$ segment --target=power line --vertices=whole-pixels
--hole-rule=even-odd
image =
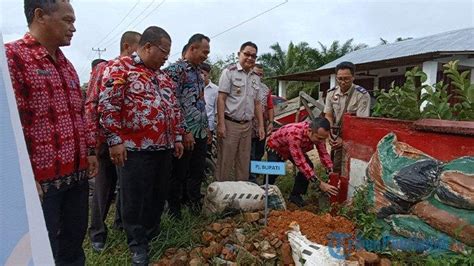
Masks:
[[[210,37],[210,39],[213,39],[234,29],[244,24],[261,16],[283,5],[287,3],[288,1],[289,0],[285,0],[285,1],[270,8],[260,13],[233,26],[225,30]],[[170,56],[170,57],[174,57],[179,54],[181,53],[179,52],[177,52]]]
[[[153,0],[150,4],[145,7],[140,14],[137,15],[125,28],[125,29],[129,29],[132,24],[151,6],[157,1],[155,0]],[[120,35],[120,31],[119,33],[115,35],[112,39],[105,43],[103,46],[107,47],[113,44],[117,41],[117,37]]]
[[[210,37],[211,38],[215,38],[225,33],[242,25],[258,17],[275,9],[287,3],[288,1],[289,0],[285,0],[285,1],[273,7],[258,14],[252,17],[237,24],[215,35]]]
[[[92,48],[92,51],[98,52],[98,59],[101,59],[101,53],[106,51],[106,48],[102,49],[98,48],[96,49]]]
[[[127,13],[117,25],[110,31],[108,33],[105,37],[100,40],[96,46],[99,46],[99,44],[106,40],[117,28],[118,30],[119,25],[123,23],[128,16],[138,5],[140,1],[141,0],[138,0],[135,4]],[[92,52],[91,50],[86,58],[86,61],[82,67],[80,72],[79,72],[81,77],[87,69],[89,64],[87,63],[92,60]],[[150,4],[141,13],[132,20],[132,24],[148,7],[152,4]],[[150,3],[152,3],[157,0],[152,0],[154,1]],[[105,46],[108,47],[109,45]]]
[[[87,70],[87,69],[89,65],[90,60],[91,62],[90,58],[93,53],[93,52],[94,51],[90,50],[88,55],[86,57],[86,61],[79,72],[78,71],[79,78],[83,75],[84,75]]]
[[[107,39],[112,33],[113,32],[123,23],[128,16],[137,6],[140,2],[140,0],[138,0],[135,4],[127,13],[122,19],[112,30],[108,32],[108,34],[101,39],[97,44],[96,46],[99,47],[101,43]]]
[[[136,27],[142,22],[150,15],[160,7],[166,0],[161,1],[154,9],[153,9],[145,16],[136,24],[133,27],[135,28]]]

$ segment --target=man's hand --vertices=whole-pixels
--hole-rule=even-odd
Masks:
[[[183,142],[184,148],[187,150],[192,150],[194,149],[195,141],[193,136],[191,132],[185,134]]]
[[[36,187],[38,194],[39,197],[41,202],[43,201],[43,199],[44,193],[41,186],[38,181],[34,181],[36,182]]]
[[[263,126],[260,126],[258,129],[259,139],[260,141],[265,139],[266,135],[265,137],[265,131]]]
[[[343,138],[339,137],[335,140],[330,140],[330,144],[332,148],[338,148],[342,146],[342,139]]]
[[[121,167],[124,166],[125,162],[127,159],[127,152],[125,148],[124,144],[119,144],[109,148],[110,158],[113,163],[117,166]]]
[[[209,130],[211,129],[206,129],[207,133],[207,144],[209,145],[211,144],[213,139],[213,135],[211,131]]]
[[[217,136],[223,138],[227,137],[226,136],[226,131],[225,124],[223,123],[218,123],[217,128]]]
[[[338,193],[338,188],[329,184],[325,182],[321,182],[320,184],[320,188],[321,190],[330,194],[334,196],[336,196]]]
[[[268,126],[267,127],[267,136],[271,135],[271,134],[273,130],[273,122],[269,122]]]
[[[98,174],[98,170],[99,166],[98,160],[96,155],[89,155],[91,156],[87,156],[88,166],[88,173],[89,177],[94,177]]]
[[[326,168],[326,174],[328,174],[328,175],[332,173],[333,172],[333,168]]]
[[[178,158],[179,159],[181,158],[184,152],[184,147],[182,143],[180,142],[176,142],[175,144],[174,151],[175,149],[174,154],[174,156]]]

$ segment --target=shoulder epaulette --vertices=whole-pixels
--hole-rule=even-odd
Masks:
[[[237,70],[237,65],[235,64],[231,64],[227,66],[227,69],[230,70]]]
[[[336,90],[336,87],[335,87],[328,89],[327,93],[328,92]]]
[[[368,93],[366,92],[368,91],[364,88],[360,86],[356,86],[356,90],[361,93],[364,94]]]

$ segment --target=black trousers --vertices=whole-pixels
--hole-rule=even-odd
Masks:
[[[300,196],[307,193],[309,182],[305,176],[299,171],[298,170],[297,176],[296,174],[294,185],[291,194],[291,196]],[[267,149],[268,161],[279,162],[283,162],[284,160],[276,153],[273,150]],[[275,183],[278,176],[276,175],[270,175],[269,178],[269,184],[273,184]],[[312,162],[306,154],[305,153],[305,158],[308,164],[313,168],[314,168],[314,166]],[[290,158],[290,161],[296,166],[292,158]]]
[[[106,144],[102,144],[99,149],[98,157],[99,163],[99,169],[98,174],[95,178],[95,186],[91,204],[91,222],[89,232],[91,242],[100,242],[105,243],[107,236],[107,227],[105,222],[112,200],[113,200],[118,178],[115,165],[111,162],[108,147]],[[119,203],[117,201],[116,206],[117,206],[116,217],[120,217]],[[122,222],[116,221],[117,224]]]
[[[122,219],[123,226],[127,236],[127,241],[129,248],[132,252],[143,253],[148,252],[148,244],[150,240],[159,234],[159,230],[161,215],[163,211],[167,190],[167,184],[171,174],[172,160],[172,150],[166,150],[164,151],[127,151],[127,160],[124,166],[120,168],[119,174],[120,184],[120,199]]]
[[[264,154],[265,150],[265,139],[263,140],[259,140],[259,138],[252,138],[251,145],[251,155],[250,159],[251,161],[253,160],[260,161]],[[252,182],[256,183],[257,181],[257,175],[250,172],[249,181]]]
[[[85,265],[85,255],[82,246],[87,230],[88,216],[88,196],[89,194],[87,181],[84,181],[66,190],[49,195],[45,194],[42,203],[42,207],[46,225],[52,250],[56,265]]]
[[[183,155],[180,159],[174,158],[172,175],[169,182],[168,203],[170,214],[176,217],[180,217],[181,205],[188,201],[194,206],[199,206],[201,198],[201,186],[203,179],[205,166],[205,162],[207,154],[207,138],[200,139],[196,137],[193,151],[185,151]]]

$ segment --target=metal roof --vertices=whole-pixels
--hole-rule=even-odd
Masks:
[[[420,38],[412,39],[363,49],[354,51],[343,56],[315,70],[272,77],[279,80],[304,80],[309,81],[314,80],[318,80],[320,76],[329,74],[334,72],[334,69],[339,62],[348,61],[353,62],[356,66],[358,71],[377,68],[388,67],[395,65],[401,61],[408,63],[439,57],[445,54],[474,54],[474,28],[466,28],[437,34]]]

